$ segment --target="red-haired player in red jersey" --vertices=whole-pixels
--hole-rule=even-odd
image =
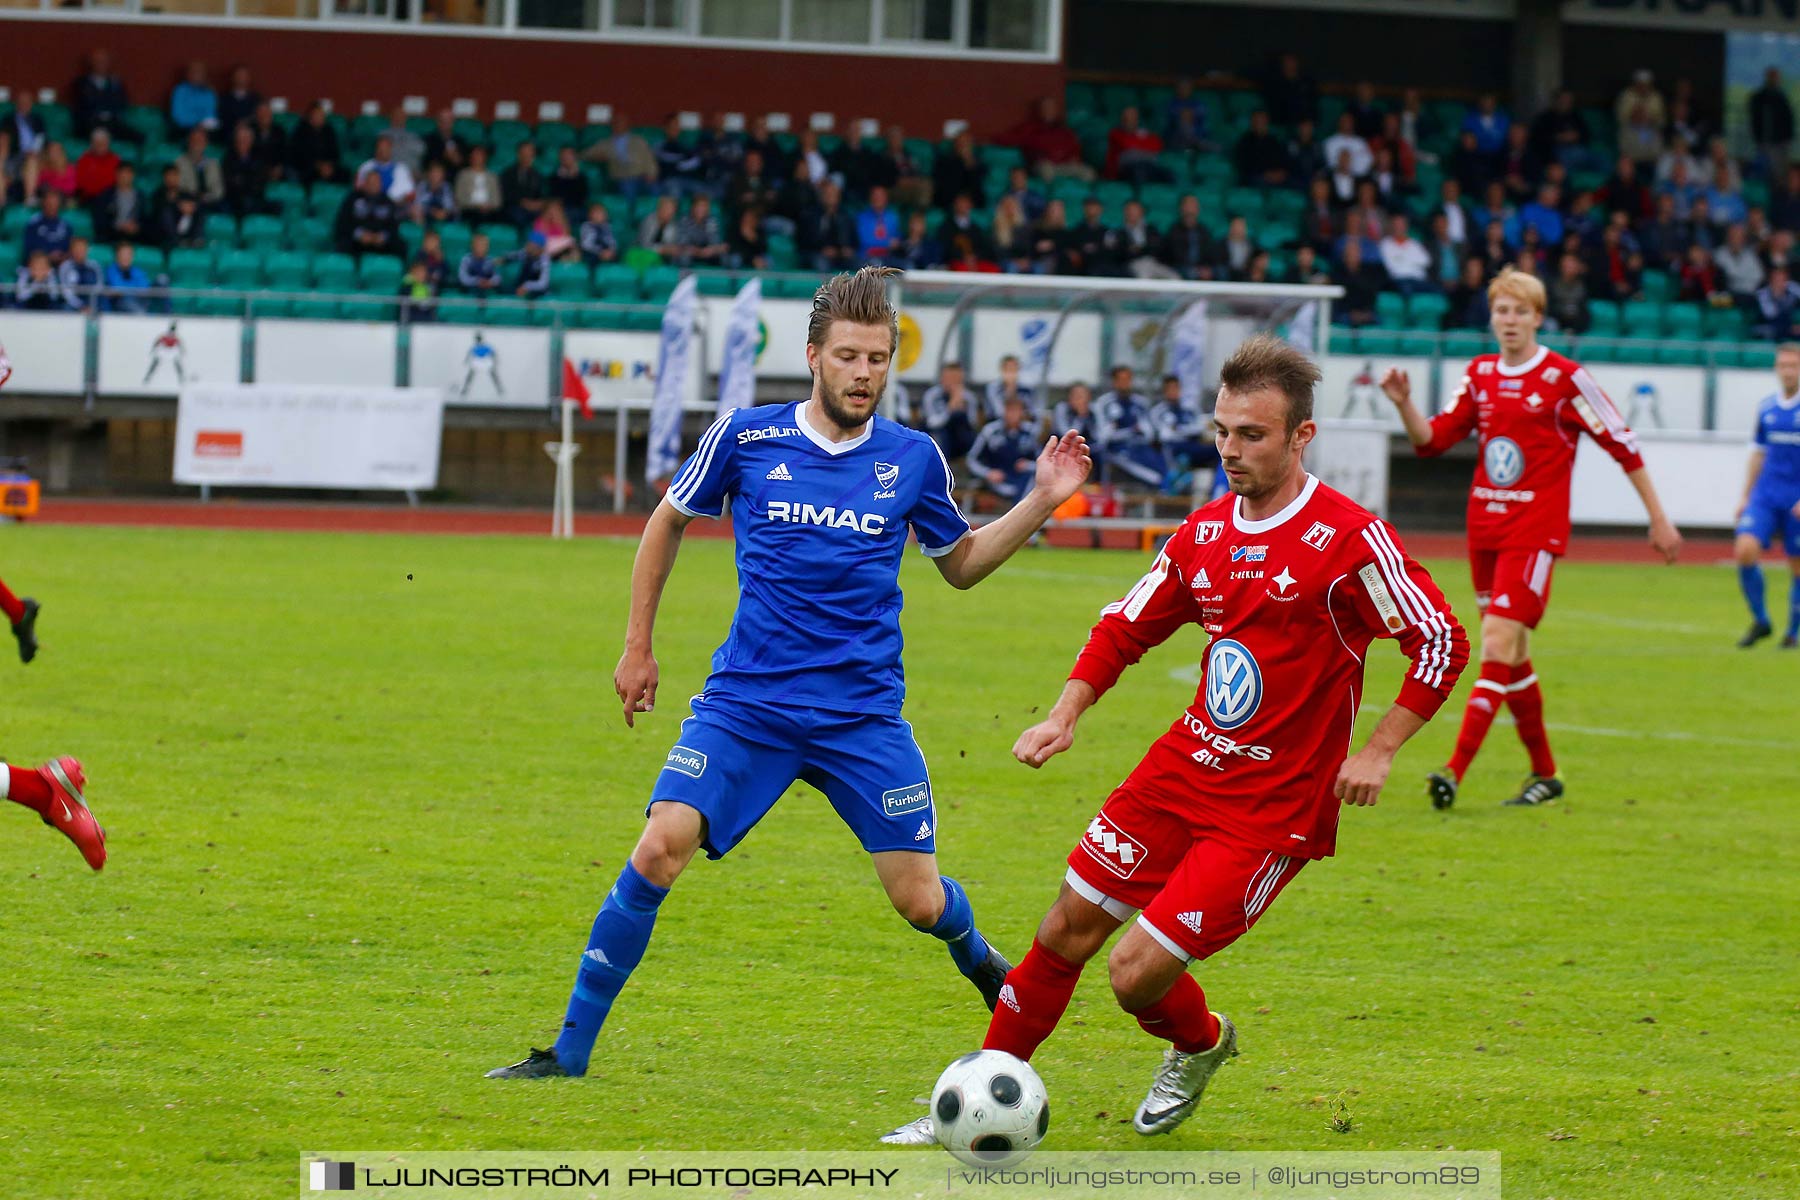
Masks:
[[[1428,421],[1412,401],[1408,377],[1396,368],[1387,371],[1381,387],[1397,409],[1418,455],[1437,456],[1475,432],[1481,448],[1467,511],[1471,567],[1481,616],[1480,675],[1469,698],[1453,754],[1445,768],[1428,776],[1428,793],[1435,807],[1447,810],[1502,703],[1508,706],[1530,758],[1530,773],[1508,805],[1536,805],[1556,800],[1565,792],[1545,731],[1542,696],[1529,655],[1530,634],[1544,615],[1555,562],[1566,551],[1570,534],[1570,484],[1578,439],[1585,433],[1618,462],[1637,491],[1649,517],[1649,539],[1656,552],[1672,564],[1680,553],[1681,537],[1665,514],[1630,429],[1609,398],[1580,364],[1537,344],[1546,304],[1545,286],[1535,277],[1508,268],[1489,285],[1490,322],[1501,350],[1472,360],[1448,408]]]
[[[1444,703],[1468,657],[1468,640],[1439,589],[1384,522],[1307,473],[1301,456],[1317,430],[1310,416],[1319,370],[1296,350],[1270,337],[1246,341],[1223,367],[1215,413],[1216,441],[1231,491],[1190,515],[1142,578],[1121,600],[1105,608],[1048,719],[1020,735],[1013,754],[1034,769],[1072,745],[1077,721],[1147,650],[1194,623],[1210,634],[1197,696],[1092,819],[1069,857],[1065,881],[1028,954],[1007,976],[983,1046],[1028,1059],[1062,1018],[1084,965],[1137,909],[1141,915],[1110,953],[1108,968],[1117,1003],[1147,1032],[1171,1043],[1133,1125],[1142,1134],[1167,1133],[1187,1118],[1217,1067],[1237,1053],[1237,1032],[1229,1020],[1212,1012],[1189,967],[1242,937],[1307,862],[1334,854],[1340,806],[1375,804],[1397,751]],[[1363,749],[1349,754],[1361,698],[1365,652],[1375,638],[1395,638],[1412,663],[1395,705],[1383,715]],[[929,1114],[883,1138],[893,1144],[925,1144],[934,1132]]]

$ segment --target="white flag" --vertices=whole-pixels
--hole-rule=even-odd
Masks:
[[[679,464],[681,455],[682,408],[692,356],[693,329],[697,292],[697,278],[691,273],[682,279],[671,295],[662,318],[660,349],[656,375],[646,467],[646,480],[653,481],[672,476]]]
[[[756,358],[760,340],[760,311],[762,292],[760,278],[753,276],[740,290],[731,309],[725,332],[719,388],[718,412],[721,416],[732,409],[748,407],[754,402]]]
[[[1301,352],[1310,356],[1316,353],[1316,336],[1318,316],[1318,301],[1308,300],[1302,304],[1288,325],[1285,340],[1293,347]]]
[[[1181,402],[1184,408],[1196,413],[1201,411],[1205,377],[1208,314],[1205,300],[1191,303],[1178,317],[1174,326],[1170,354],[1170,372],[1179,378]]]

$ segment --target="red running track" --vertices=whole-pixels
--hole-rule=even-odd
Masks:
[[[391,505],[223,500],[207,503],[191,500],[45,498],[35,522],[46,524],[328,532],[548,536],[551,517],[547,510],[441,506],[413,508]],[[1576,536],[1568,559],[1580,562],[1649,563],[1655,559],[1642,535]],[[643,529],[644,515],[576,514],[578,536],[637,537]],[[1419,557],[1462,557],[1465,544],[1460,532],[1417,532],[1404,535],[1408,551]],[[1086,531],[1051,529],[1047,536],[1052,545],[1078,547],[1090,544]],[[1724,537],[1698,540],[1703,553],[1688,560],[1707,562],[1730,551]],[[703,520],[689,526],[689,536],[728,537],[730,524]],[[1137,548],[1137,535],[1128,531],[1109,531],[1104,544],[1114,548]]]

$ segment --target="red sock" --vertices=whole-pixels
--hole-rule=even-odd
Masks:
[[[1184,973],[1163,997],[1150,1006],[1132,1014],[1146,1033],[1172,1042],[1177,1050],[1186,1053],[1203,1051],[1216,1045],[1221,1035],[1220,1022],[1209,1010],[1203,990],[1192,975]]]
[[[4,582],[0,580],[0,613],[4,613],[9,623],[15,624],[24,617],[24,608],[22,602],[6,586]]]
[[[1469,697],[1449,768],[1460,782],[1478,751],[1499,709],[1505,701],[1506,691],[1512,680],[1513,666],[1495,661],[1483,661],[1479,676]]]
[[[991,1020],[982,1048],[1002,1050],[1026,1061],[1052,1032],[1066,1010],[1081,973],[1082,965],[1065,960],[1035,940],[1027,955],[1008,975]]]
[[[52,795],[49,785],[34,769],[7,764],[9,782],[7,798],[44,816],[48,813]]]
[[[1543,718],[1543,699],[1532,665],[1528,659],[1516,665],[1506,699],[1514,718],[1517,731],[1530,756],[1532,773],[1547,776],[1556,774],[1555,762],[1548,740]]]

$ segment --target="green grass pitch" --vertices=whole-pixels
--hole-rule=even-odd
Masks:
[[[302,1147],[425,1149],[850,1149],[909,1117],[945,1062],[979,1043],[986,1015],[943,951],[892,915],[852,839],[817,794],[800,787],[722,865],[697,861],[664,908],[648,957],[617,1006],[587,1080],[507,1085],[481,1073],[551,1040],[593,912],[636,837],[643,799],[736,598],[727,542],[689,541],[659,623],[662,703],[634,732],[624,729],[609,685],[622,631],[631,543],[36,527],[0,529],[4,577],[45,602],[38,663],[0,662],[7,758],[83,755],[113,859],[101,877],[23,809],[0,804],[1,949],[0,1154],[11,1195],[43,1197],[286,1195]],[[1161,1051],[1112,1005],[1100,967],[1088,970],[1066,1022],[1037,1058],[1057,1114],[1047,1149],[1500,1149],[1509,1197],[1770,1197],[1799,1195],[1800,947],[1793,935],[1800,656],[1730,648],[1744,621],[1729,572],[1711,569],[1565,565],[1535,653],[1571,799],[1548,811],[1501,810],[1525,763],[1509,727],[1498,724],[1453,814],[1431,812],[1419,782],[1452,743],[1463,692],[1403,755],[1380,807],[1345,814],[1338,858],[1308,867],[1249,937],[1198,970],[1211,1000],[1240,1024],[1242,1051],[1177,1136],[1145,1143],[1126,1124]],[[1054,697],[1095,613],[1143,571],[1137,554],[1035,550],[968,594],[953,591],[914,553],[906,566],[910,716],[934,769],[943,867],[966,883],[984,931],[1016,957],[1057,888],[1063,857],[1094,808],[1191,696],[1198,628],[1145,659],[1083,724],[1075,750],[1036,774],[1009,760],[1011,741]],[[1386,704],[1404,660],[1378,642],[1367,696]],[[1461,563],[1431,563],[1467,622],[1473,606]]]

